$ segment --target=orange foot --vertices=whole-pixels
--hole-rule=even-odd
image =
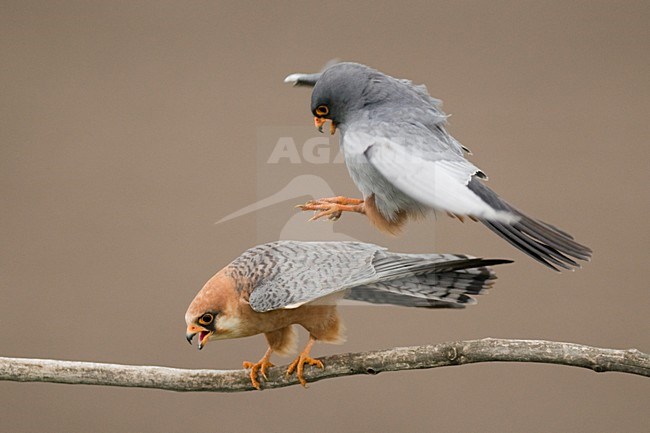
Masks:
[[[305,364],[316,366],[322,369],[324,367],[323,363],[319,360],[311,358],[309,355],[311,348],[315,341],[315,339],[311,336],[309,342],[305,348],[300,354],[289,366],[286,373],[287,375],[291,375],[295,370],[296,375],[302,386],[306,388],[307,383],[303,376],[304,368]]]
[[[339,220],[343,212],[353,212],[365,214],[364,200],[345,197],[341,196],[336,197],[324,198],[317,200],[308,201],[306,204],[295,206],[304,211],[312,210],[318,212],[308,221],[313,221],[326,216],[333,221]]]
[[[275,365],[268,361],[272,352],[270,348],[264,356],[257,363],[253,363],[246,361],[243,362],[243,368],[251,370],[249,376],[251,380],[252,384],[256,389],[260,390],[260,383],[257,379],[257,375],[258,371],[259,371],[264,379],[268,380],[266,373],[268,368]]]

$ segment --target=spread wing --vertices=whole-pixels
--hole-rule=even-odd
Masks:
[[[422,255],[391,253],[376,245],[353,242],[309,242],[283,241],[262,246],[264,250],[258,257],[264,257],[263,266],[272,270],[259,279],[249,297],[249,303],[256,312],[263,312],[285,308],[296,308],[307,303],[313,302],[335,293],[357,288],[364,289],[365,295],[360,292],[347,298],[374,302],[367,297],[368,290],[383,291],[384,295],[376,298],[385,303],[389,293],[411,300],[403,305],[421,306],[421,302],[412,300],[416,298],[459,304],[472,302],[468,295],[477,294],[492,283],[495,274],[484,266],[509,262],[505,260],[489,260],[470,258],[463,256],[432,254]],[[477,268],[471,271],[463,270]]]
[[[353,160],[352,166],[358,171],[368,173],[375,170],[396,189],[424,205],[458,215],[468,215],[474,217],[514,246],[552,269],[559,267],[569,269],[580,266],[573,258],[588,261],[592,254],[589,248],[576,242],[570,235],[550,225],[527,216],[503,200],[479,180],[486,177],[481,171],[441,140],[435,130],[420,126],[416,123],[406,123],[390,124],[386,122],[356,122],[345,135],[346,161]],[[372,185],[381,185],[381,179],[374,179]]]

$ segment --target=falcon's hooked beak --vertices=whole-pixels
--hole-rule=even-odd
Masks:
[[[316,116],[315,118],[314,116],[314,123],[317,128],[319,132],[323,133],[323,126],[326,122],[328,119],[321,117]],[[330,135],[334,134],[336,130],[336,126],[334,122],[330,120]]]
[[[192,324],[187,327],[186,338],[189,343],[192,344],[192,341],[195,335],[199,334],[198,339],[198,349],[200,350],[204,347],[207,342],[209,338],[214,332],[205,329],[196,325]]]

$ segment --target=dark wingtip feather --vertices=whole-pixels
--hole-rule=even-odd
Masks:
[[[485,259],[481,258],[480,261],[480,266],[492,266],[502,264],[507,264],[514,263],[514,260],[508,259]]]
[[[406,254],[383,252],[375,256],[373,263],[376,273],[377,281],[354,287],[345,295],[345,299],[374,303],[426,308],[460,308],[477,302],[472,296],[483,294],[492,287],[496,276],[492,266],[496,265],[512,263],[510,259],[486,259],[454,254]]]
[[[520,219],[513,223],[506,223],[481,219],[479,220],[491,230],[515,247],[551,269],[559,272],[561,267],[568,270],[580,269],[580,265],[573,259],[588,261],[593,253],[591,249],[575,241],[571,235],[554,226],[527,216],[503,200],[495,193],[476,178],[472,178],[467,187],[496,210],[506,211],[515,215]]]

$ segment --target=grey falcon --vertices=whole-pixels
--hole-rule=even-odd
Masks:
[[[393,253],[379,246],[356,242],[315,242],[279,241],[250,248],[211,278],[198,293],[187,309],[185,317],[187,326],[186,337],[190,343],[198,334],[198,348],[203,348],[208,341],[245,337],[263,333],[268,343],[268,350],[257,363],[245,362],[253,387],[260,389],[259,372],[265,379],[272,353],[287,354],[295,350],[296,338],[292,325],[300,325],[309,332],[309,341],[304,349],[287,370],[287,375],[295,372],[302,385],[306,384],[303,374],[305,364],[323,367],[322,362],[310,357],[311,346],[317,341],[335,343],[343,341],[344,329],[337,311],[337,302],[342,299],[372,303],[425,308],[462,308],[475,302],[473,296],[481,294],[491,287],[496,277],[490,266],[512,262],[504,259],[485,259],[453,254],[415,254]]]
[[[338,128],[340,135],[340,144],[349,173],[364,199],[333,197],[308,202],[298,208],[317,212],[311,220],[325,217],[335,220],[344,212],[364,213],[376,227],[385,232],[397,234],[409,218],[442,211],[463,221],[465,217],[480,222],[512,245],[551,269],[574,269],[580,267],[576,260],[589,260],[592,254],[591,249],[575,241],[570,234],[552,225],[528,216],[504,200],[481,181],[487,180],[486,174],[466,159],[464,153],[470,151],[446,131],[447,115],[441,110],[441,101],[430,96],[425,86],[415,85],[409,80],[394,78],[367,66],[355,63],[339,63],[327,67],[322,73],[289,75],[284,81],[295,85],[312,86],[311,107],[315,124],[321,131],[324,123],[329,120],[332,135]]]

